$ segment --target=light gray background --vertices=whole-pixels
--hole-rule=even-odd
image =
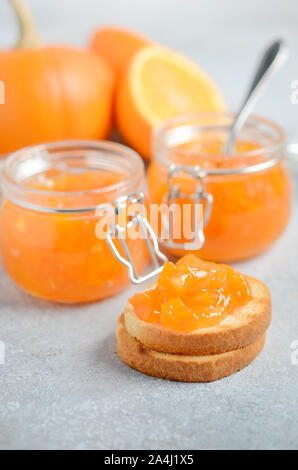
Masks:
[[[225,449],[298,448],[298,365],[291,364],[291,343],[298,338],[298,265],[297,242],[298,212],[298,172],[293,166],[294,194],[293,216],[288,230],[269,252],[258,258],[238,265],[239,269],[266,282],[272,292],[273,318],[265,349],[252,365],[229,378],[210,384],[184,384],[153,379],[131,370],[120,362],[115,352],[114,330],[117,318],[134,288],[104,302],[74,307],[55,305],[33,299],[19,290],[0,268],[0,339],[6,343],[6,363],[0,366],[0,448],[149,449]],[[290,138],[298,137],[298,105],[290,104],[291,82],[298,78],[298,2],[291,0],[240,0],[50,0],[30,0],[39,29],[46,42],[65,42],[77,45],[85,45],[93,28],[104,23],[116,23],[137,29],[168,46],[190,55],[218,81],[232,110],[238,105],[261,48],[275,37],[285,37],[291,49],[291,60],[274,79],[255,111],[274,119],[285,127]],[[0,0],[0,44],[4,47],[11,45],[16,37],[16,25],[7,1]]]

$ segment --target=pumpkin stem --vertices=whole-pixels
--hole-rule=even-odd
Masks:
[[[19,23],[20,31],[20,37],[15,47],[19,49],[26,48],[32,48],[40,46],[42,42],[38,36],[31,11],[26,1],[24,0],[10,0],[10,2],[15,11]]]

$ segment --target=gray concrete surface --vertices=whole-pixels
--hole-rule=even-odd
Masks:
[[[287,231],[271,250],[259,258],[238,265],[239,269],[266,282],[272,292],[273,306],[273,319],[264,351],[252,365],[229,378],[210,384],[183,384],[152,379],[128,368],[117,357],[114,337],[115,323],[129,296],[138,289],[132,288],[107,301],[76,307],[61,306],[35,300],[19,290],[0,268],[0,341],[5,342],[5,364],[0,365],[0,449],[37,449],[43,448],[76,449],[293,449],[298,447],[298,366],[291,362],[294,351],[291,346],[298,337],[298,261],[297,242],[298,220],[298,170],[293,166],[294,194],[293,216]],[[257,111],[282,123],[291,138],[298,137],[298,105],[291,104],[291,82],[298,78],[298,29],[298,3],[290,0],[277,1],[187,0],[114,1],[108,0],[31,0],[40,30],[45,40],[83,45],[91,28],[107,22],[131,26],[191,56],[210,72],[220,84],[232,109],[239,102],[260,48],[274,37],[283,35],[291,47],[291,59],[279,76],[275,78],[258,106]],[[12,43],[16,34],[8,5],[3,0],[0,4],[0,44],[4,47]]]

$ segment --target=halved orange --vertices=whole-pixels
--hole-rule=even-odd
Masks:
[[[119,87],[116,100],[116,119],[119,130],[126,142],[139,152],[144,157],[148,159],[151,157],[151,134],[154,127],[167,119],[188,113],[210,111],[225,111],[225,103],[221,93],[213,81],[197,64],[178,53],[160,46],[148,46],[140,50],[133,58],[129,67],[124,75]]]
[[[131,30],[114,26],[104,26],[96,31],[92,37],[90,47],[92,51],[104,57],[113,69],[117,78],[118,78],[131,60],[135,53],[136,53],[145,46],[153,44],[151,40],[140,34]]]

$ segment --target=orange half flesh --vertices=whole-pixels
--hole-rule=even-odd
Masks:
[[[152,128],[170,118],[184,114],[195,112],[214,111],[223,111],[225,107],[225,102],[217,86],[203,70],[196,64],[182,55],[160,46],[151,46],[142,49],[135,55],[119,88],[116,109],[118,126],[124,138],[132,146],[146,158],[150,158],[150,144]]]

